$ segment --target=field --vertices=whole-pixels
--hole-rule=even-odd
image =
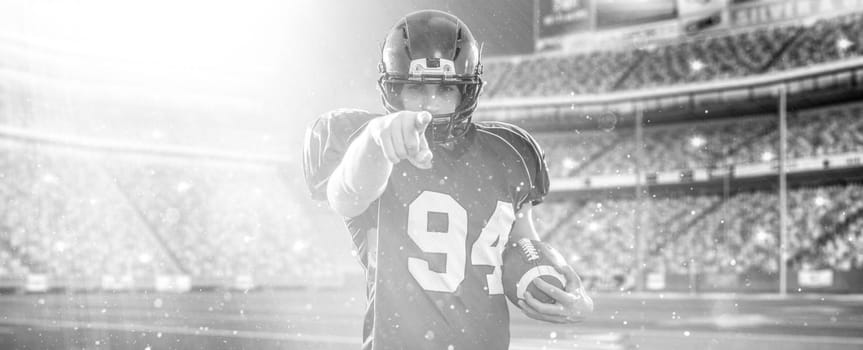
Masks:
[[[0,296],[0,349],[284,349],[359,349],[364,301],[360,291],[328,290],[273,291],[263,290],[245,293],[241,291],[218,291],[169,294],[150,292],[10,295]],[[856,296],[795,296],[791,297],[714,295],[697,297],[653,294],[649,295],[599,295],[595,297],[597,311],[589,321],[577,326],[565,326],[541,323],[526,318],[518,310],[512,309],[512,349],[784,349],[863,349],[863,298]]]

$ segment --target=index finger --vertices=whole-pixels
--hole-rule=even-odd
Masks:
[[[538,320],[557,323],[567,323],[571,322],[567,317],[551,315],[544,314],[536,310],[525,302],[524,300],[519,300],[518,305],[525,315],[531,318]]]
[[[563,274],[567,281],[565,291],[572,293],[577,291],[579,292],[583,292],[583,287],[581,279],[572,267],[567,265],[557,268],[557,270]]]
[[[430,113],[426,111],[422,111],[416,114],[415,125],[418,131],[423,132],[424,132],[428,125],[431,121],[432,117]]]
[[[559,303],[567,305],[573,305],[578,302],[581,298],[581,294],[575,295],[567,292],[545,281],[541,278],[536,278],[533,282],[539,289],[554,299]]]
[[[405,122],[401,123],[402,127],[400,131],[401,135],[401,138],[403,141],[405,149],[409,158],[413,158],[420,151],[419,138],[422,136],[417,134],[416,125],[417,122],[415,118],[414,121],[405,120]]]
[[[545,315],[566,317],[568,314],[566,309],[563,305],[559,303],[553,304],[548,304],[538,300],[530,292],[526,292],[524,296],[524,300],[526,304],[530,306],[535,310],[540,313]]]

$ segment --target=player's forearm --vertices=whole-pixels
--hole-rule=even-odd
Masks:
[[[369,204],[378,198],[385,190],[393,165],[385,156],[368,132],[364,130],[349,146],[341,162],[336,168],[330,178],[327,188],[328,199],[332,208],[342,215],[348,217],[357,216],[365,210]]]

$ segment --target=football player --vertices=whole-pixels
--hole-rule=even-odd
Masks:
[[[449,13],[427,10],[408,14],[391,29],[383,44],[378,86],[387,115],[378,115],[358,110],[338,110],[321,116],[307,132],[304,159],[305,176],[314,198],[328,201],[331,207],[344,217],[367,276],[368,305],[364,329],[364,349],[506,349],[509,345],[509,316],[501,279],[502,251],[510,238],[539,239],[532,222],[531,208],[541,202],[548,191],[549,181],[543,153],[531,135],[516,126],[499,122],[471,122],[482,87],[479,45],[463,22]],[[551,322],[576,323],[593,310],[593,302],[584,292],[578,277],[570,266],[560,271],[569,281],[563,290],[537,279],[538,287],[557,301],[549,305],[529,296],[518,305],[528,317]]]

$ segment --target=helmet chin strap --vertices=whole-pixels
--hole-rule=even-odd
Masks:
[[[443,144],[451,143],[458,140],[466,134],[468,130],[471,118],[469,117],[459,120],[461,115],[464,112],[456,112],[448,114],[437,115],[438,120],[446,118],[447,120],[440,128],[442,132],[437,134],[438,129],[434,123],[435,116],[433,114],[433,121],[427,133],[432,135],[427,135],[434,143]],[[445,136],[437,136],[442,134]]]

